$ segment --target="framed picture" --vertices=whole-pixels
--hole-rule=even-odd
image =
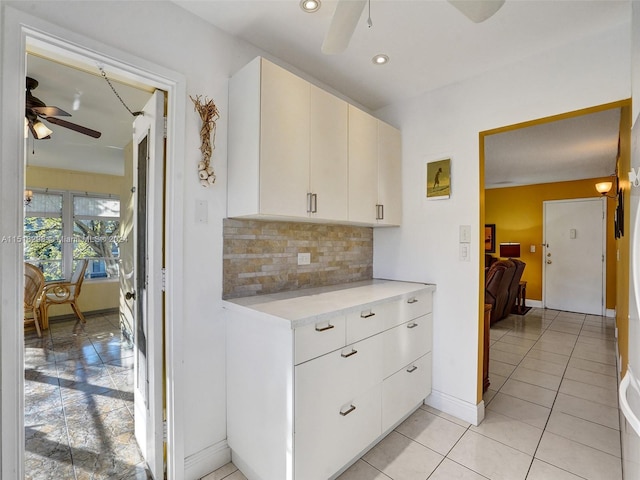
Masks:
[[[451,192],[451,158],[426,163],[427,165],[426,192],[427,199],[449,199]]]
[[[495,253],[495,224],[485,224],[484,235],[485,253]]]

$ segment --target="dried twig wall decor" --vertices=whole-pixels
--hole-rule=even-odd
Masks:
[[[201,97],[199,94],[195,99],[190,96],[190,98],[194,104],[194,110],[198,112],[202,121],[202,126],[200,131],[201,143],[200,151],[202,155],[202,159],[198,164],[198,173],[201,185],[206,187],[214,183],[216,179],[213,167],[211,165],[211,159],[215,145],[216,122],[219,117],[219,112],[213,100],[205,98],[204,102],[201,101]]]

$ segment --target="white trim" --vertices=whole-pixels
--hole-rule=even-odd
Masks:
[[[538,308],[544,308],[543,306],[543,302],[540,300],[525,299],[525,304],[527,307]]]
[[[231,451],[225,439],[200,451],[190,456],[185,459],[185,479],[199,479],[216,470],[231,461]]]
[[[166,237],[166,268],[170,274],[167,281],[165,337],[168,444],[168,478],[174,480],[184,479],[183,382],[182,367],[183,349],[182,345],[183,289],[180,281],[183,269],[183,238],[184,224],[182,209],[184,173],[183,159],[185,150],[186,78],[182,74],[62,28],[8,6],[3,6],[2,67],[3,77],[0,101],[2,120],[0,124],[0,187],[3,207],[0,211],[0,231],[8,235],[21,234],[23,218],[22,207],[22,192],[24,188],[24,155],[25,149],[23,125],[14,119],[24,116],[24,95],[15,95],[24,89],[26,66],[25,54],[27,45],[82,63],[99,63],[112,72],[168,92],[167,158],[165,204]],[[0,245],[0,301],[3,307],[0,312],[0,352],[3,360],[0,369],[1,471],[2,478],[23,478],[24,441],[23,328],[14,320],[22,315],[19,303],[23,286],[21,255],[17,244]]]
[[[477,426],[484,418],[485,414],[484,399],[477,404],[472,404],[442,392],[434,390],[424,401],[425,404],[456,417],[467,422]]]

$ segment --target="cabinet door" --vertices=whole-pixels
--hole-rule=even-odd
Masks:
[[[382,383],[382,432],[392,427],[425,399],[431,393],[431,352],[405,366]]]
[[[349,193],[349,220],[353,222],[371,224],[376,224],[376,207],[378,196],[378,175],[377,171],[378,155],[377,129],[379,121],[367,113],[349,105],[349,136],[348,140],[349,148],[348,171]]]
[[[263,59],[262,64],[261,106],[261,131],[260,186],[260,214],[300,217],[307,217],[307,193],[309,181],[309,106],[310,84],[302,79]]]
[[[385,225],[400,225],[402,218],[402,193],[401,184],[402,180],[401,167],[401,136],[399,130],[379,120],[378,125],[378,204],[382,205],[381,211],[383,214],[383,218],[378,220],[378,224]]]
[[[348,200],[347,191],[347,150],[347,135],[348,103],[312,85],[310,93],[310,188],[309,192],[316,196],[311,200],[315,211],[310,214],[313,218],[346,221]]]

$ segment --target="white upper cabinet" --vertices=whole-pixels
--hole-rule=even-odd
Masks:
[[[378,120],[372,116],[355,107],[350,105],[349,110],[349,220],[355,223],[376,224],[377,190],[378,189],[377,154],[378,150],[377,137]]]
[[[378,121],[378,215],[377,223],[383,225],[400,225],[402,218],[402,189],[401,160],[401,135],[399,130],[381,121]]]
[[[349,220],[355,223],[395,226],[400,225],[402,214],[401,175],[401,138],[399,130],[377,119],[353,106],[349,106]]]
[[[232,77],[229,88],[228,177],[228,217],[263,218],[372,225],[399,225],[401,213],[400,198],[400,137],[398,131],[333,95],[315,86],[265,59],[258,57]]]
[[[312,85],[310,95],[310,145],[309,156],[310,172],[309,189],[312,218],[339,221],[347,221],[348,201],[347,189],[348,183],[347,154],[348,150],[347,145],[348,132],[347,128],[348,104],[342,100],[317,87]]]
[[[305,202],[309,181],[309,104],[310,86],[308,82],[269,62],[262,61],[260,161],[260,213],[298,217],[307,215]]]

